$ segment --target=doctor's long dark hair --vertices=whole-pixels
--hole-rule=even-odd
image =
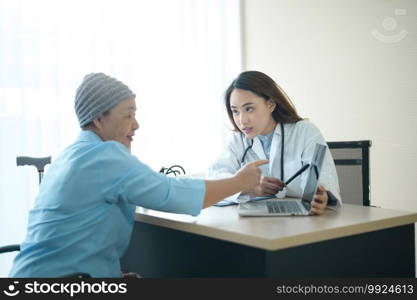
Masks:
[[[225,102],[226,108],[229,118],[233,125],[235,130],[239,132],[239,130],[234,121],[232,111],[230,105],[230,96],[234,89],[248,90],[265,99],[265,101],[270,100],[275,102],[276,106],[272,114],[274,120],[278,123],[295,123],[302,120],[288,96],[274,81],[274,80],[264,73],[257,71],[245,71],[240,74],[231,84],[227,89],[225,93]]]

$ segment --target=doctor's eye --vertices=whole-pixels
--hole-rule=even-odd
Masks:
[[[232,110],[233,115],[237,115],[240,113],[236,110]]]
[[[254,108],[252,107],[246,107],[245,110],[246,112],[250,112],[254,111]]]

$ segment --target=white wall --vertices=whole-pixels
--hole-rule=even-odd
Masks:
[[[417,0],[400,0],[396,1],[378,0],[243,0],[243,31],[244,59],[243,64],[245,69],[263,71],[275,79],[291,97],[301,116],[310,118],[321,130],[328,141],[372,139],[371,156],[371,204],[387,208],[417,211],[416,191],[417,170]],[[386,36],[399,35],[397,42],[388,43],[389,37],[373,37],[373,29]]]

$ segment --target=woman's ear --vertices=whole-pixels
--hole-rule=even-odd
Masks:
[[[101,118],[102,117],[98,117],[94,119],[93,122],[94,126],[98,129],[100,130],[102,129]]]
[[[268,101],[267,99],[267,103],[268,109],[269,109],[271,113],[275,110],[276,106],[277,105],[275,101],[272,101],[270,98]]]

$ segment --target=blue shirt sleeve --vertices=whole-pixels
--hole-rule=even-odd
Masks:
[[[112,165],[108,169],[123,175],[116,179],[115,185],[116,199],[128,202],[132,204],[151,209],[168,212],[187,214],[195,216],[199,214],[203,206],[205,191],[205,181],[200,179],[178,178],[170,177],[156,172],[132,155],[118,143],[109,142],[113,144],[110,150],[112,152],[112,156],[120,159],[109,160]],[[114,155],[116,151],[119,155]]]

